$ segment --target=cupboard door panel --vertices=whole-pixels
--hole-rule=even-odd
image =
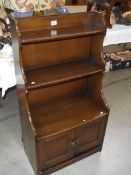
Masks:
[[[41,169],[46,169],[56,165],[60,163],[64,162],[69,159],[73,157],[73,151],[71,146],[72,140],[73,140],[75,135],[74,132],[75,131],[69,131],[61,134],[44,139],[42,145],[43,161],[43,163],[41,162],[43,166]],[[40,153],[40,157],[42,156]]]
[[[99,120],[97,121],[91,123],[93,124],[89,123],[91,124],[85,124],[82,126],[76,129],[76,146],[77,144],[76,154],[78,154],[82,152],[85,152],[94,147],[98,145],[100,141],[100,135],[101,131],[100,133],[101,127],[101,121]]]

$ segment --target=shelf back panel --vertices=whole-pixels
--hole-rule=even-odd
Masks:
[[[51,29],[58,28],[62,27],[62,28],[70,26],[76,26],[88,24],[94,24],[94,20],[96,20],[100,25],[101,21],[101,15],[100,15],[93,13],[76,13],[76,14],[58,15],[49,15],[39,16],[39,19],[37,16],[26,18],[16,18],[18,28],[20,33],[34,31]],[[52,21],[57,21],[56,25],[52,25]],[[13,19],[13,17],[11,16],[9,17]]]
[[[78,80],[64,83],[57,85],[45,88],[38,89],[32,90],[30,90],[28,96],[28,100],[30,105],[33,106],[41,104],[45,104],[58,99],[61,98],[68,96],[70,96],[78,93],[82,93],[86,91],[86,82],[87,82],[86,78],[85,78]]]
[[[90,45],[90,37],[84,37],[80,38],[67,40],[63,40],[59,41],[48,42],[36,44],[23,45],[22,50],[22,59],[23,65],[25,69],[36,68],[48,65],[57,64],[67,62],[74,61],[89,57]]]

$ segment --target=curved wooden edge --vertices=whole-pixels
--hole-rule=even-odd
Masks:
[[[96,100],[97,103],[101,105],[106,112],[109,113],[110,109],[105,99],[102,86],[103,78],[103,72],[99,72],[101,73],[92,76],[88,78],[87,82],[87,86],[89,90],[89,94],[90,93],[92,98]],[[103,112],[102,110],[101,112]]]
[[[103,89],[103,74],[102,77],[100,79],[100,90],[101,88],[100,92],[101,96],[100,94],[101,98],[101,101],[104,105],[106,108],[109,114],[110,110],[110,108],[105,98],[104,92]]]
[[[28,103],[27,95],[25,93],[24,100],[25,108],[26,116],[30,124],[34,135],[37,136],[37,134],[32,120],[31,115],[31,114]]]

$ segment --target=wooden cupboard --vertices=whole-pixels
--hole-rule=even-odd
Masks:
[[[102,80],[105,64],[103,58],[102,44],[106,29],[103,23],[101,15],[96,13],[77,13],[79,14],[58,15],[21,18],[15,18],[10,16],[12,35],[12,40],[14,55],[14,59],[16,71],[17,87],[19,106],[22,134],[22,138],[25,150],[34,170],[37,175],[43,174],[48,174],[76,161],[88,156],[100,150],[101,152],[109,112],[109,108],[104,98],[102,87]]]

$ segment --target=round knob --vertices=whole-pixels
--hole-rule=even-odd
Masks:
[[[80,141],[77,137],[76,142],[78,145],[80,142]]]
[[[71,144],[72,146],[73,147],[74,147],[76,143],[75,144],[75,140],[73,140]]]

